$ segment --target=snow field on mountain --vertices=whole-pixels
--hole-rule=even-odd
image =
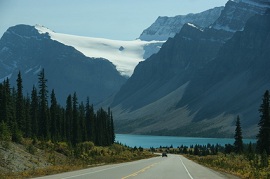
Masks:
[[[139,40],[127,41],[113,40],[101,38],[84,37],[72,35],[57,33],[54,32],[49,29],[39,25],[34,26],[41,34],[48,33],[52,40],[55,40],[66,45],[73,47],[88,57],[97,58],[104,58],[110,61],[115,65],[117,70],[121,73],[121,75],[127,76],[131,76],[136,66],[139,62],[144,60],[143,56],[145,52],[144,47],[151,44],[156,43],[160,43],[160,41],[143,41]]]

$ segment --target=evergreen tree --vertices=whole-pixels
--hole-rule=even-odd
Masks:
[[[236,125],[235,134],[234,136],[235,140],[234,145],[234,149],[235,153],[242,153],[243,151],[243,142],[241,125],[239,116],[237,116]]]
[[[261,160],[260,164],[261,162],[261,167],[266,167],[264,168],[268,167],[269,164],[268,155],[265,149],[261,155]]]
[[[39,76],[39,113],[39,136],[45,139],[49,139],[49,126],[48,109],[48,94],[47,87],[46,82],[47,84],[47,80],[45,77],[45,73],[43,68],[42,70],[38,76]]]
[[[66,132],[66,128],[67,124],[66,124],[65,109],[61,107],[59,108],[60,112],[59,122],[60,130],[60,139],[63,141],[67,141]]]
[[[26,107],[24,107],[25,111],[24,114],[26,115],[24,116],[25,122],[25,128],[24,126],[25,131],[23,132],[25,135],[25,137],[31,137],[32,135],[32,131],[31,116],[31,105],[29,96],[27,95],[24,106]]]
[[[109,135],[111,135],[111,139],[110,144],[113,144],[115,141],[115,137],[114,124],[112,113],[111,111],[111,116],[110,123],[111,127],[110,125],[111,131],[110,129],[111,134]]]
[[[247,154],[246,152],[247,158],[250,160],[248,161],[254,160],[255,154],[253,150],[252,143],[250,142],[247,149]]]
[[[54,90],[52,90],[51,95],[51,100],[50,113],[51,129],[51,137],[55,142],[58,138],[58,128],[57,130],[58,124],[58,118],[59,120],[58,116],[57,111],[58,113],[57,106],[58,108],[57,103],[57,102]]]
[[[18,125],[18,129],[22,131],[25,131],[25,122],[24,113],[25,109],[24,108],[23,91],[22,80],[20,71],[19,71],[17,79],[17,86],[16,109],[16,120]]]
[[[78,143],[82,141],[81,136],[82,136],[80,132],[81,132],[79,125],[80,125],[79,118],[78,105],[78,101],[76,93],[76,91],[73,95],[72,102],[73,100],[73,108],[72,106],[73,114],[73,128],[72,132],[73,134],[72,139],[72,143],[74,146]]]
[[[38,135],[38,127],[39,129],[38,122],[38,117],[39,105],[38,100],[37,91],[34,85],[32,91],[31,96],[30,113],[31,118],[32,130],[32,137],[37,137]]]
[[[65,124],[66,122],[66,137],[68,142],[71,142],[72,132],[73,119],[72,116],[73,118],[72,105],[72,98],[70,94],[67,98],[66,103],[65,119],[66,120]]]
[[[85,107],[82,101],[79,106],[76,91],[73,96],[69,95],[67,98],[65,109],[57,104],[56,96],[53,89],[50,98],[50,109],[48,106],[48,95],[44,70],[44,68],[39,75],[39,89],[38,93],[34,85],[31,94],[31,100],[28,94],[25,99],[22,92],[22,84],[21,73],[18,74],[17,85],[17,90],[14,88],[10,89],[9,81],[7,78],[0,86],[0,138],[4,140],[12,139],[15,142],[21,142],[23,132],[24,136],[33,138],[37,137],[43,140],[53,139],[53,141],[66,141],[70,143],[74,146],[81,142],[88,140],[92,140],[96,145],[105,146],[111,145],[115,139],[113,119],[112,113],[109,108],[107,113],[101,108],[95,114],[93,106],[89,102],[89,97]]]
[[[86,120],[86,127],[87,137],[87,141],[93,141],[94,143],[95,139],[95,129],[94,125],[95,117],[94,110],[92,105],[90,105],[89,98],[88,96],[87,98],[86,105],[85,109],[86,107],[86,112],[85,116]]]
[[[82,141],[87,141],[87,137],[86,124],[85,111],[85,107],[82,101],[81,104],[79,106],[79,124],[80,122],[79,126],[80,136]]]
[[[9,128],[5,122],[3,121],[1,121],[0,124],[0,141],[10,141],[11,137],[10,129]]]
[[[260,154],[262,154],[264,150],[269,156],[270,152],[270,125],[269,102],[269,91],[267,90],[264,94],[261,106],[260,107],[259,111],[261,114],[260,116],[261,118],[258,124],[259,128],[259,133],[257,136],[257,149]]]
[[[12,114],[14,110],[12,103],[12,99],[9,80],[8,77],[3,83],[1,107],[1,113],[2,119],[5,123],[9,125],[10,129],[13,126],[15,121]]]

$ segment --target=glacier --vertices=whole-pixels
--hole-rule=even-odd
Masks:
[[[155,53],[159,50],[158,46],[156,44],[162,45],[166,41],[145,41],[138,39],[129,41],[113,40],[103,38],[99,38],[87,37],[57,33],[41,25],[35,25],[35,27],[41,35],[42,34],[46,33],[52,38],[50,39],[55,40],[63,44],[74,47],[77,50],[84,54],[85,56],[93,58],[102,58],[106,59],[110,61],[115,65],[117,70],[119,71],[121,75],[129,77],[133,74],[134,69],[140,61],[144,61],[148,57]],[[146,48],[149,46],[153,46],[155,48]],[[149,55],[145,56],[145,54],[146,53]]]

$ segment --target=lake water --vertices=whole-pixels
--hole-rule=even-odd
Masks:
[[[223,146],[226,144],[232,144],[234,143],[234,139],[224,138],[203,138],[183,137],[163,136],[158,136],[138,135],[120,134],[116,134],[116,141],[131,147],[139,147],[148,148],[152,147],[157,148],[161,146],[166,146],[170,147],[171,145],[175,148],[182,145],[187,146],[199,144],[200,145],[214,144],[219,144]],[[249,144],[247,143],[253,142],[251,143],[256,143],[256,139],[243,139],[243,142]]]

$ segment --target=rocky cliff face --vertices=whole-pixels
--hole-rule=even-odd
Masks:
[[[248,5],[244,12],[252,12],[255,17],[250,19],[246,26],[237,27],[244,30],[236,32],[226,29],[225,27],[233,27],[234,21],[222,25],[224,28],[217,29],[212,27],[203,29],[192,24],[186,24],[182,29],[174,38],[170,39],[164,44],[159,52],[137,66],[133,75],[114,97],[112,105],[115,112],[117,128],[119,132],[125,132],[151,134],[198,136],[209,136],[213,137],[222,136],[232,137],[235,126],[234,122],[237,114],[241,116],[244,129],[244,136],[255,136],[256,132],[257,120],[259,116],[258,109],[263,91],[270,88],[268,71],[269,67],[269,55],[269,15],[257,15],[264,14],[267,8],[265,8],[255,11],[258,4],[253,4],[248,1]],[[227,12],[231,9],[241,9],[243,2],[233,2],[229,1],[226,6],[223,12]],[[242,17],[246,24],[245,13],[236,17],[238,18]],[[216,24],[222,19],[226,19],[226,17],[220,17]],[[227,13],[222,13],[222,16],[227,16]]]
[[[31,93],[32,87],[37,84],[38,74],[43,67],[45,70],[45,75],[48,80],[48,86],[50,90],[54,88],[59,101],[64,105],[67,95],[76,91],[80,100],[85,100],[88,95],[93,103],[97,102],[106,98],[119,89],[120,87],[126,80],[125,78],[121,76],[112,63],[105,59],[92,59],[85,56],[80,52],[71,47],[50,39],[49,34],[40,34],[34,26],[18,25],[8,29],[0,40],[0,83],[9,76],[12,85],[15,85],[18,72],[20,70],[22,74],[24,88],[25,92]]]
[[[174,37],[176,33],[178,33],[184,25],[184,24],[188,23],[192,23],[197,25],[198,26],[203,27],[207,27],[215,22],[218,17],[220,16],[221,12],[223,9],[223,7],[217,7],[200,13],[194,14],[180,15],[173,17],[158,17],[156,21],[148,28],[143,31],[139,38],[139,39],[148,41],[155,40],[166,40],[170,37]]]
[[[211,27],[215,29],[220,29],[232,32],[234,32],[242,30],[245,25],[246,21],[255,14],[258,14],[263,15],[266,10],[266,9],[270,7],[270,3],[266,1],[260,0],[231,0],[227,2],[226,7],[222,12],[220,16]]]

